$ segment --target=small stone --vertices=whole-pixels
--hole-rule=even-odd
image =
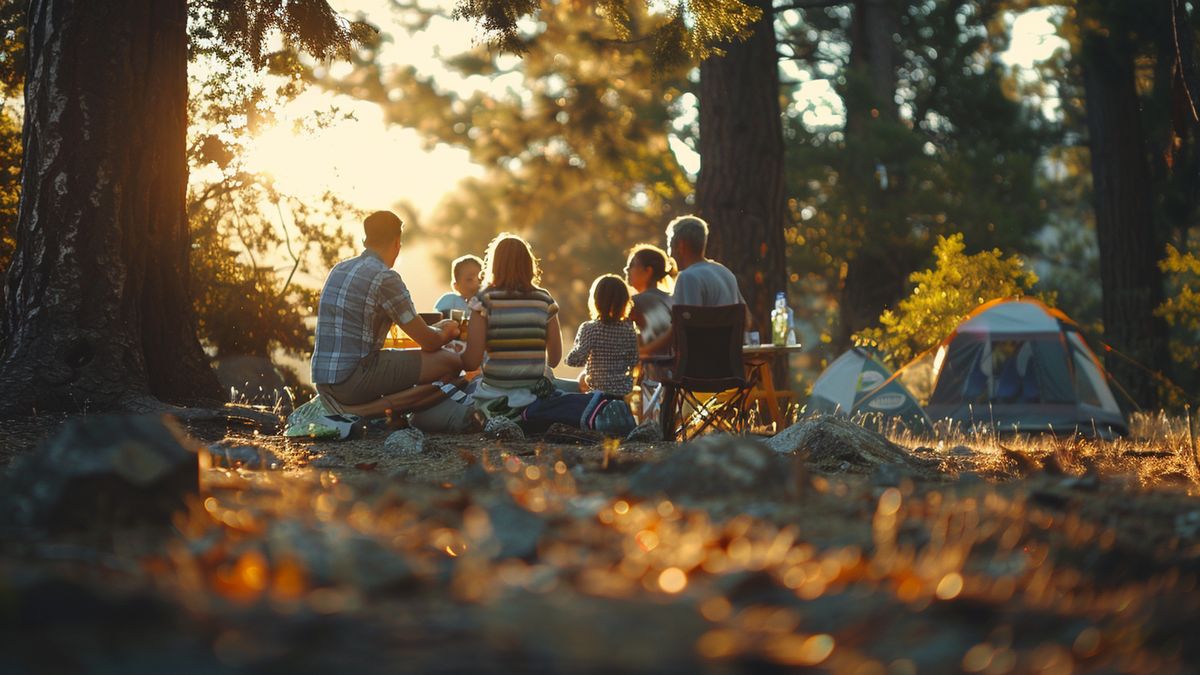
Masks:
[[[340,468],[345,466],[345,462],[336,456],[330,455],[322,455],[311,460],[308,464],[309,467],[314,468]]]
[[[949,455],[960,456],[967,456],[974,455],[976,452],[969,447],[964,445],[956,445],[949,450]]]
[[[483,504],[488,516],[492,531],[491,535],[498,545],[496,556],[502,558],[530,558],[536,555],[538,543],[546,527],[545,521],[520,506],[505,492],[501,497],[487,501]]]
[[[631,430],[624,440],[631,443],[645,443],[658,442],[663,440],[663,434],[661,426],[657,420],[647,420]]]
[[[515,441],[521,441],[525,440],[525,435],[522,429],[512,420],[505,417],[493,417],[487,421],[484,427],[484,433],[489,436],[498,440]]]
[[[384,443],[384,449],[391,453],[402,456],[412,456],[422,454],[424,449],[425,434],[417,428],[400,429],[392,433],[387,437]]]
[[[240,445],[227,441],[220,441],[209,446],[208,450],[213,467],[234,468],[241,468],[254,470],[263,469],[274,469],[282,466],[282,462],[268,449],[250,445]]]

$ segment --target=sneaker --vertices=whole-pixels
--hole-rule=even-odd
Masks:
[[[512,420],[506,417],[497,416],[488,420],[484,427],[483,431],[487,435],[500,440],[515,441],[521,441],[525,440],[525,435],[522,429]]]

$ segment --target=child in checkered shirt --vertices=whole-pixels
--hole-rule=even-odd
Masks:
[[[574,346],[566,358],[566,365],[585,368],[579,379],[581,391],[595,390],[614,396],[624,396],[632,390],[632,369],[638,361],[638,336],[633,323],[628,317],[630,298],[628,286],[621,278],[608,273],[597,278],[591,286],[589,303],[592,319],[581,324],[575,338]]]

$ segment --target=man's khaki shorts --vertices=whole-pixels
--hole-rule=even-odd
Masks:
[[[416,349],[383,349],[364,358],[348,378],[339,383],[325,386],[337,401],[344,405],[360,405],[410,388],[418,384],[421,370],[421,351]]]

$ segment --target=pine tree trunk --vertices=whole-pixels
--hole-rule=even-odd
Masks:
[[[217,381],[197,341],[188,285],[189,234],[185,217],[187,60],[185,0],[137,0],[77,3],[66,0],[32,0],[28,12],[28,52],[22,193],[17,229],[17,249],[7,276],[5,318],[0,330],[0,416],[23,415],[33,410],[103,410],[141,406],[157,397],[173,402],[218,397]]]
[[[769,317],[776,293],[787,289],[784,230],[783,145],[776,43],[770,0],[756,0],[748,3],[765,10],[750,39],[722,46],[727,55],[705,59],[700,68],[700,149],[701,165],[697,188],[698,213],[711,225],[708,255],[729,267],[738,277],[741,289],[760,331],[769,330]]]
[[[894,124],[898,114],[895,102],[896,82],[896,49],[893,41],[897,11],[894,0],[856,0],[854,8],[850,70],[845,98],[847,111],[846,140],[848,162],[844,168],[843,183],[851,199],[848,216],[856,225],[860,240],[853,242],[842,282],[839,304],[839,326],[834,345],[839,351],[848,347],[853,334],[876,323],[883,310],[902,298],[911,264],[907,250],[907,224],[888,222],[885,207],[888,190],[896,190],[900,182],[894,166],[886,190],[876,168],[882,158],[872,155],[872,149],[881,146],[876,131],[887,124]]]
[[[1152,370],[1164,373],[1168,364],[1166,323],[1152,313],[1163,301],[1163,277],[1157,262],[1165,255],[1162,237],[1156,226],[1151,194],[1151,180],[1134,71],[1132,48],[1118,35],[1105,36],[1085,29],[1080,58],[1084,83],[1093,179],[1093,195],[1100,260],[1102,314],[1106,338],[1113,347]],[[1152,407],[1158,404],[1157,385],[1152,377],[1115,355],[1108,354],[1107,366],[1140,406]]]

